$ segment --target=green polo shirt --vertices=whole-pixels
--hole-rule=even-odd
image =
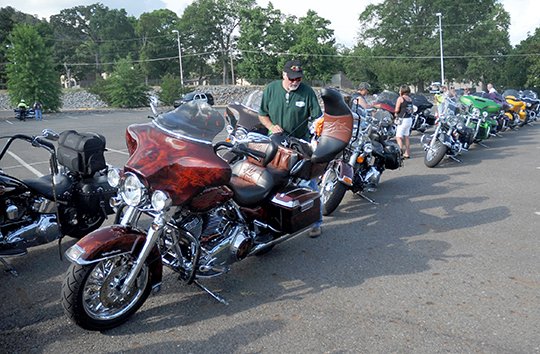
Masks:
[[[282,127],[288,133],[298,138],[309,140],[309,135],[308,122],[310,118],[315,119],[323,115],[316,95],[313,89],[302,82],[296,91],[290,91],[287,96],[287,91],[283,88],[281,80],[277,80],[267,85],[264,91],[259,111],[259,114],[263,116],[269,116],[272,122]]]

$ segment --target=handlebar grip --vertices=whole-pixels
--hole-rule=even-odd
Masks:
[[[55,148],[54,144],[46,140],[39,137],[36,137],[35,139],[38,144],[39,142],[39,144],[47,147],[54,150]]]

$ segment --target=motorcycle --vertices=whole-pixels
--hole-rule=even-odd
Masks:
[[[502,95],[505,99],[508,104],[509,104],[509,108],[506,113],[509,119],[513,121],[512,127],[516,126],[521,127],[527,124],[527,120],[526,103],[520,99],[520,95],[518,91],[514,89],[508,89],[503,92]]]
[[[241,102],[233,102],[226,106],[224,117],[226,121],[226,127],[230,136],[234,136],[241,139],[247,136],[248,132],[253,132],[268,136],[268,129],[259,121],[258,112],[262,97],[263,91],[259,90],[254,90],[244,97]]]
[[[416,130],[421,133],[423,133],[429,128],[435,124],[436,119],[434,115],[432,114],[431,109],[433,107],[433,103],[429,102],[427,98],[423,95],[418,94],[411,96],[413,104],[413,110],[411,130]]]
[[[358,193],[370,202],[374,201],[360,193],[364,191],[373,192],[377,190],[381,175],[385,169],[396,169],[402,166],[403,159],[399,146],[394,142],[389,140],[388,127],[393,126],[393,116],[386,111],[381,109],[372,114],[368,114],[365,118],[367,125],[363,125],[360,118],[355,120],[352,138],[340,157],[331,162],[320,181],[319,186],[323,208],[323,215],[330,215],[340,204],[347,190]]]
[[[14,110],[15,114],[15,118],[19,120],[24,121],[27,119],[32,119],[35,117],[35,113],[34,109],[30,108],[27,109],[17,108],[15,109]]]
[[[531,90],[525,90],[520,93],[520,99],[526,104],[527,122],[533,122],[538,120],[540,116],[540,100],[535,92]]]
[[[424,165],[431,168],[436,166],[447,156],[458,162],[462,162],[457,157],[463,151],[467,151],[469,147],[474,141],[474,133],[472,129],[465,124],[465,117],[460,113],[458,103],[448,96],[443,103],[444,107],[441,115],[438,119],[434,133],[430,135],[424,134],[421,138],[421,142],[425,151]]]
[[[497,104],[495,101],[470,95],[466,95],[459,98],[460,103],[464,106],[467,114],[466,126],[471,128],[473,131],[473,141],[481,145],[481,141],[497,134],[498,120],[497,122],[496,115],[501,111],[501,105]]]
[[[117,223],[90,233],[66,251],[66,257],[72,262],[63,281],[62,302],[66,314],[76,325],[89,330],[103,330],[113,328],[128,320],[144,303],[152,290],[159,291],[162,280],[163,264],[178,273],[180,281],[197,286],[218,301],[227,303],[221,296],[201,284],[201,280],[226,273],[232,264],[251,256],[267,252],[276,245],[308,228],[320,218],[320,199],[318,193],[299,186],[299,182],[320,176],[330,161],[348,144],[352,129],[352,116],[341,95],[334,89],[323,89],[324,113],[324,128],[316,149],[308,155],[278,144],[270,138],[257,134],[253,141],[211,143],[217,134],[224,130],[223,116],[206,103],[187,103],[170,112],[158,115],[149,123],[132,125],[127,128],[126,139],[130,156],[123,169],[110,169],[108,176],[111,184],[119,187],[119,196],[111,201],[117,210]],[[243,157],[230,165],[218,155],[223,149]],[[149,225],[143,226],[144,215]]]
[[[105,150],[105,138],[97,134],[89,133],[80,134],[72,130],[65,131],[59,134],[45,128],[40,136],[32,136],[20,134],[0,138],[8,139],[0,153],[0,162],[14,141],[25,141],[37,148],[42,148],[49,152],[50,156],[49,164],[50,174],[37,178],[22,180],[7,174],[0,168],[0,261],[16,276],[16,272],[3,258],[26,255],[28,248],[48,243],[67,235],[75,238],[79,238],[100,227],[109,214],[113,214],[113,209],[109,206],[108,199],[115,195],[116,189],[108,185],[106,173],[107,168],[103,154]],[[58,148],[51,142],[58,140]]]

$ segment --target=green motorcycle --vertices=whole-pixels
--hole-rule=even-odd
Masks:
[[[501,110],[501,105],[490,99],[470,95],[460,96],[459,102],[464,106],[467,116],[466,125],[474,130],[474,142],[480,144],[480,142],[487,139],[491,136],[497,135],[498,120],[496,116]]]

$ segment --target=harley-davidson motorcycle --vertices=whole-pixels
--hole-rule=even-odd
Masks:
[[[474,130],[466,125],[466,117],[461,114],[459,106],[457,102],[450,98],[447,98],[443,103],[444,107],[436,125],[435,131],[430,135],[424,134],[421,138],[421,142],[425,151],[424,165],[431,168],[436,166],[447,156],[458,162],[462,162],[456,157],[464,151],[467,151],[470,146],[474,141]]]
[[[423,134],[426,130],[434,125],[436,120],[435,116],[432,114],[431,109],[433,107],[433,103],[429,102],[425,96],[420,94],[416,94],[411,96],[413,105],[413,119],[411,127],[411,131],[415,130]]]
[[[13,142],[19,140],[27,142],[33,146],[47,150],[50,154],[50,174],[37,178],[22,180],[4,173],[0,167],[0,260],[13,274],[17,272],[2,258],[25,255],[28,248],[47,243],[67,235],[79,238],[100,227],[109,214],[114,212],[108,200],[117,193],[107,182],[107,166],[104,158],[105,138],[99,134],[89,133],[79,133],[71,129],[58,134],[51,130],[45,129],[40,136],[30,136],[22,134],[0,137],[8,140],[0,153],[0,162],[5,155]],[[51,142],[58,140],[58,148]]]
[[[330,215],[340,204],[347,190],[351,190],[354,193],[360,193],[364,191],[372,192],[376,191],[382,174],[385,169],[396,169],[402,166],[403,159],[400,148],[394,141],[388,139],[394,135],[393,116],[384,109],[378,109],[374,112],[370,112],[363,118],[355,115],[355,119],[352,137],[341,156],[330,163],[319,184],[324,216]],[[361,195],[372,202],[367,196]]]
[[[352,115],[338,91],[325,88],[322,92],[325,122],[323,131],[316,148],[310,155],[279,145],[275,141],[256,134],[260,139],[245,143],[211,142],[224,129],[224,120],[221,114],[205,103],[188,103],[170,112],[158,115],[152,122],[128,126],[126,140],[130,156],[123,170],[110,169],[109,182],[119,187],[119,197],[112,200],[117,208],[117,223],[92,232],[66,251],[66,256],[72,263],[67,272],[62,289],[62,304],[67,315],[74,323],[88,330],[103,330],[115,327],[128,320],[144,303],[152,289],[158,290],[162,281],[163,264],[177,272],[181,281],[198,286],[221,303],[226,300],[201,284],[201,280],[226,273],[232,264],[249,256],[267,252],[275,245],[307,229],[320,218],[320,195],[310,189],[299,187],[299,182],[320,176],[328,164],[349,142],[352,131]],[[224,149],[243,157],[231,165],[219,156],[219,152]],[[144,216],[148,217],[147,224],[142,223]]]

